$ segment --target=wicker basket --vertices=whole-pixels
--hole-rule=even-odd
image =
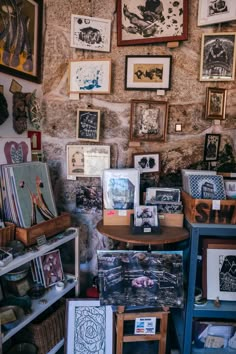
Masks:
[[[3,247],[7,245],[7,243],[15,239],[15,231],[16,227],[15,224],[9,222],[5,222],[5,228],[1,228],[0,231],[0,247]]]

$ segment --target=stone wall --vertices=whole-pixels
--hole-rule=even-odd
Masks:
[[[96,250],[108,247],[108,240],[96,231],[96,222],[101,219],[101,213],[84,214],[76,212],[75,202],[76,196],[76,191],[79,186],[100,186],[101,182],[98,178],[81,178],[76,181],[70,181],[66,179],[66,144],[71,143],[76,143],[75,133],[76,129],[76,112],[78,108],[85,108],[89,105],[95,109],[100,109],[102,114],[101,133],[100,143],[112,144],[112,168],[132,167],[132,153],[154,151],[161,153],[161,176],[172,173],[202,160],[204,147],[205,134],[213,132],[222,134],[221,146],[228,142],[235,150],[236,124],[236,100],[235,96],[236,86],[235,81],[227,82],[199,82],[201,39],[201,33],[224,32],[236,31],[236,21],[204,27],[197,27],[198,0],[189,0],[188,32],[188,40],[181,42],[177,48],[169,49],[165,43],[137,46],[117,46],[116,17],[115,13],[116,7],[115,0],[104,0],[100,1],[92,0],[49,0],[45,1],[46,10],[45,41],[44,45],[43,92],[42,106],[43,110],[43,148],[46,160],[50,166],[57,204],[60,210],[68,210],[73,213],[74,224],[79,225],[81,230],[81,262],[88,265],[89,272],[96,274]],[[124,90],[125,67],[125,55],[169,55],[173,56],[171,88],[164,96],[157,96],[156,91],[130,91]],[[169,102],[169,112],[167,138],[166,143],[143,143],[138,147],[132,149],[129,145],[130,99],[139,99],[164,100]],[[68,94],[68,68],[69,60],[79,58],[112,58],[112,92],[108,95],[80,95],[79,100],[70,100]],[[70,48],[70,22],[71,14],[77,14],[112,19],[111,53],[104,53]],[[208,86],[226,88],[228,92],[226,119],[219,125],[214,125],[214,121],[205,119],[205,108],[206,90]],[[177,122],[182,124],[182,133],[175,133],[175,126]]]

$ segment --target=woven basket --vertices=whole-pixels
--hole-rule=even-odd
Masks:
[[[0,247],[3,247],[7,245],[7,243],[15,239],[15,231],[16,227],[15,224],[9,222],[5,222],[5,228],[1,228],[0,231]]]

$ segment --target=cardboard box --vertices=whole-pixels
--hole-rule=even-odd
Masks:
[[[219,203],[220,210],[213,210],[214,201],[209,199],[193,199],[190,195],[183,191],[182,192],[182,202],[183,202],[185,218],[191,223],[204,223],[209,224],[207,223],[220,224],[236,224],[236,200],[220,200]]]
[[[134,210],[132,209],[124,210],[108,209],[104,209],[103,212],[103,224],[106,225],[130,225],[130,215],[134,213]]]
[[[185,214],[179,213],[180,214],[174,213],[162,213],[164,214],[159,214],[159,218],[160,224],[161,226],[178,227],[183,227],[184,215]]]

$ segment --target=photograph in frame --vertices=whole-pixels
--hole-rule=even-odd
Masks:
[[[111,20],[85,16],[72,14],[71,17],[71,47],[83,49],[87,50],[91,50],[105,52],[110,52],[111,23]]]
[[[125,90],[155,90],[159,89],[164,90],[169,90],[171,83],[171,74],[172,56],[168,56],[162,55],[159,56],[151,55],[140,56],[130,55],[126,56],[125,69]]]
[[[0,48],[0,71],[13,76],[37,83],[41,83],[41,74],[42,32],[43,10],[43,0],[25,0],[18,2],[17,1],[5,0],[4,3],[6,7],[2,6],[0,21],[0,27],[2,30],[2,44]],[[16,14],[16,16],[12,16],[12,12]],[[23,32],[21,36],[17,34]],[[10,45],[14,42],[15,46]]]
[[[110,168],[110,145],[84,145],[74,144],[72,145],[67,145],[67,179],[71,179],[74,180],[78,177],[101,177],[104,170]]]
[[[76,137],[78,140],[85,141],[90,141],[97,142],[99,141],[100,131],[100,110],[88,109],[78,109],[77,112],[77,120]]]
[[[170,0],[159,1],[130,0],[128,3],[124,0],[118,0],[117,7],[117,45],[119,46],[154,43],[159,42],[165,42],[185,40],[188,38],[187,27],[187,0],[181,0],[177,2],[174,2]]]
[[[211,161],[217,161],[218,159],[220,145],[221,135],[219,134],[206,134],[205,138],[204,155],[204,161],[210,162]]]
[[[86,94],[90,93],[97,94],[109,94],[111,90],[111,59],[82,59],[80,60],[70,61],[69,70],[69,93],[71,94],[75,93]]]
[[[235,77],[235,68],[236,48],[235,44],[236,34],[235,32],[217,32],[219,33],[203,34],[202,35],[201,53],[200,74],[200,81],[233,81]]]
[[[66,326],[65,347],[66,353],[75,354],[92,354],[96,353],[103,354],[113,354],[113,312],[111,306],[102,306],[98,300],[80,299],[66,299]]]
[[[236,2],[233,0],[199,0],[198,15],[198,26],[206,26],[214,24],[226,22],[235,20],[236,18]]]
[[[168,115],[168,106],[167,102],[163,101],[149,101],[135,100],[131,100],[131,109],[130,132],[130,141],[156,141],[165,142],[166,138],[167,127]]]
[[[133,158],[134,168],[138,169],[140,172],[141,173],[159,173],[160,171],[160,154],[158,153],[153,153],[149,152],[151,153],[139,153],[133,154]]]
[[[227,91],[226,89],[218,88],[208,87],[206,93],[206,119],[214,119],[223,120],[225,119],[226,107]]]

